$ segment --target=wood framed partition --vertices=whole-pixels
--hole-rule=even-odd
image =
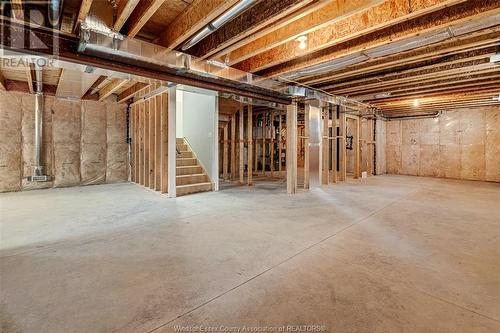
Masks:
[[[131,165],[131,181],[156,191],[163,193],[168,193],[168,96],[168,92],[163,92],[149,96],[151,89],[147,89],[144,93],[144,97],[131,104],[130,109]]]

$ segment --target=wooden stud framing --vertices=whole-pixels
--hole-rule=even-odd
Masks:
[[[292,104],[287,106],[287,142],[286,157],[287,163],[286,162],[287,177],[287,193],[291,194],[295,194],[297,189],[297,105],[295,102]]]
[[[253,183],[252,177],[253,155],[253,116],[252,111],[253,108],[251,104],[248,104],[247,109],[248,107],[247,122],[247,146],[248,144],[247,153],[248,154],[247,161],[247,183],[250,187]]]
[[[276,113],[272,112],[270,114],[270,127],[271,131],[270,144],[270,178],[274,177],[274,153],[275,151],[274,146],[275,128],[274,124],[275,114]]]
[[[242,185],[244,182],[244,110],[243,105],[239,110],[239,181]]]
[[[340,146],[339,155],[339,181],[346,181],[346,168],[347,170],[346,164],[347,160],[346,153],[346,116],[344,107],[340,107],[339,124],[339,138],[340,143],[339,148]]]
[[[322,175],[321,179],[323,184],[325,185],[329,184],[329,112],[328,105],[321,105],[323,117],[322,132]]]
[[[309,150],[309,146],[310,138],[309,140],[310,132],[309,116],[310,110],[310,105],[306,103],[305,107],[304,122],[305,123],[304,128],[304,148],[305,146],[304,155],[304,189],[309,189],[310,185],[310,167],[309,154],[310,154]]]
[[[146,100],[144,104],[144,108],[145,112],[144,117],[144,129],[145,127],[144,136],[144,152],[145,150],[144,159],[144,186],[149,187],[150,185],[150,167],[149,165],[151,148],[150,150],[150,109],[149,107],[150,101]]]
[[[235,180],[236,178],[236,113],[232,116],[231,121],[231,150],[230,154],[231,160],[230,159],[231,175],[231,180]]]
[[[266,172],[266,150],[267,132],[267,128],[266,124],[267,118],[267,113],[263,113],[262,118],[262,166],[262,175],[265,176]]]
[[[155,116],[154,120],[155,126],[155,136],[154,134],[155,142],[155,159],[154,168],[155,188],[156,192],[161,190],[161,151],[162,147],[161,128],[161,95],[157,95],[154,97],[155,103]]]
[[[161,193],[168,193],[168,94],[164,92],[161,96],[161,158],[161,185],[160,189]]]
[[[282,113],[283,112],[279,111],[279,129],[278,146],[279,144],[278,151],[279,157],[278,174],[280,178],[282,175]]]
[[[229,165],[228,160],[229,156],[228,133],[228,124],[226,124],[223,129],[223,179],[228,181],[229,177],[228,169]]]
[[[332,111],[332,147],[331,151],[332,161],[332,177],[331,179],[334,184],[338,181],[337,167],[337,163],[338,159],[337,154],[338,134],[337,135],[338,124],[338,120],[337,113],[339,106],[335,106],[335,107]]]
[[[144,168],[146,153],[145,149],[146,135],[146,130],[145,121],[146,117],[145,103],[141,103],[139,106],[139,113],[140,119],[139,123],[140,125],[139,129],[140,137],[140,144],[139,169],[139,184],[145,185],[145,166]]]

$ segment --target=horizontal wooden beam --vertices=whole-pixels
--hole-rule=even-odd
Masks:
[[[387,91],[392,98],[401,97],[414,96],[419,97],[424,94],[438,92],[455,92],[459,89],[474,89],[474,87],[478,87],[482,88],[500,83],[500,71],[491,76],[476,78],[471,78],[460,80],[443,80],[442,83],[437,84],[433,82],[428,84],[423,84],[419,86],[409,87],[404,87],[397,90],[391,90]],[[363,101],[367,101],[370,102],[374,100],[380,100],[375,98],[363,98]]]
[[[353,15],[361,12],[375,5],[381,4],[384,0],[357,0],[351,1],[339,0],[337,1],[329,1],[312,12],[297,19],[294,13],[294,20],[288,24],[280,27],[262,36],[257,38],[254,35],[252,41],[236,49],[230,51],[223,57],[229,65],[233,65],[251,57],[285,43],[290,42],[293,44],[297,37],[308,34]]]
[[[5,85],[5,90],[8,91],[14,91],[28,93],[32,93],[28,84],[26,81],[22,81],[12,80],[7,79],[4,81]],[[55,96],[57,87],[58,86],[45,84],[43,86],[43,93],[47,95],[54,96]]]
[[[112,94],[119,89],[128,82],[128,80],[122,79],[112,79],[111,82],[102,89],[99,92],[99,101],[103,100]]]
[[[89,13],[93,2],[93,0],[82,0],[81,3],[77,18],[77,21],[74,28],[76,28],[85,20]]]
[[[480,64],[489,63],[489,56],[496,54],[496,46],[476,50],[445,57],[436,61],[432,61],[427,63],[417,63],[411,66],[410,65],[394,68],[387,68],[379,73],[362,75],[357,78],[352,79],[350,78],[331,82],[326,85],[316,85],[314,86],[323,89],[342,89],[360,86],[366,87],[367,84],[373,83],[386,82],[391,80],[409,77],[415,77],[422,74],[437,73],[442,70],[447,70],[460,67],[473,66]]]
[[[173,49],[179,46],[194,34],[230,8],[238,2],[238,0],[195,0],[190,6],[170,23],[166,30],[162,32],[156,41],[157,44]]]
[[[421,81],[425,79],[430,80],[445,77],[452,78],[458,75],[464,75],[479,73],[479,72],[484,73],[499,71],[495,66],[487,62],[481,63],[478,61],[472,61],[461,64],[457,64],[448,68],[444,68],[439,71],[426,73],[416,73],[413,75],[404,76],[396,78],[388,79],[384,81],[380,81],[379,84],[375,83],[368,83],[357,86],[349,87],[341,89],[329,88],[325,90],[341,94],[362,94],[366,92],[380,91],[384,91],[385,88],[394,87],[401,85],[413,83],[417,81]]]
[[[140,1],[141,0],[123,0],[119,2],[117,9],[116,19],[114,23],[113,27],[115,31],[120,31]]]
[[[138,6],[134,9],[126,25],[126,34],[130,37],[136,36],[147,22],[165,1],[166,0],[142,0]]]
[[[471,95],[483,93],[494,93],[498,90],[496,84],[485,84],[484,86],[468,87],[458,87],[452,91],[448,90],[438,91],[440,90],[434,90],[427,92],[420,92],[418,96],[407,95],[399,96],[392,96],[387,98],[381,99],[371,100],[369,104],[375,105],[393,102],[405,101],[423,98],[439,98],[443,96],[449,96],[450,94],[463,95],[467,94]]]
[[[357,65],[348,66],[344,68],[325,73],[301,77],[295,80],[303,84],[317,86],[323,83],[342,80],[350,80],[367,76],[373,73],[386,71],[401,68],[404,66],[413,66],[417,67],[421,64],[425,62],[439,61],[439,59],[444,59],[455,56],[461,53],[474,51],[480,49],[495,46],[500,32],[500,26],[483,31],[452,38],[443,42],[420,48],[377,59],[372,59]]]
[[[250,36],[267,25],[271,24],[288,15],[313,1],[314,0],[281,0],[279,1],[262,1],[258,2],[238,16],[228,22],[223,26],[208,36],[196,45],[189,49],[188,53],[204,58],[209,57],[221,50],[227,47],[241,39]]]
[[[193,72],[183,72],[173,68],[140,60],[125,59],[113,53],[93,54],[78,53],[74,51],[79,46],[79,40],[76,36],[62,35],[55,35],[45,29],[27,25],[0,16],[0,24],[10,32],[9,36],[0,35],[0,47],[10,50],[15,50],[24,54],[33,54],[53,56],[57,54],[57,59],[64,60],[78,64],[95,66],[103,69],[135,75],[148,79],[171,82],[179,84],[183,84],[199,88],[217,91],[286,105],[292,102],[291,98],[283,93],[251,84],[244,83],[222,77],[215,78]],[[26,33],[31,34],[39,43],[31,43],[21,50],[16,47],[15,41],[23,39]]]
[[[131,98],[132,98],[138,93],[150,86],[150,85],[146,83],[139,82],[128,88],[119,94],[117,99],[118,103],[121,103],[126,101]]]
[[[428,13],[456,3],[463,2],[460,0],[438,0],[429,2],[424,0],[409,1],[403,0],[387,0],[380,4],[370,8],[366,11],[351,16],[345,19],[323,27],[308,34],[307,48],[300,49],[296,41],[290,41],[268,50],[237,64],[236,67],[245,71],[255,72],[290,61],[297,58],[310,59],[316,57],[315,53],[322,50],[326,50],[331,46],[361,37],[379,30],[390,28],[394,26],[408,21]],[[316,63],[311,60],[311,64]]]
[[[232,64],[230,55],[234,51],[266,35],[291,24],[307,15],[319,10],[332,3],[332,0],[316,0],[286,16],[268,25],[246,37],[241,39],[220,51],[212,55],[212,58],[227,63],[232,66],[235,63],[240,61],[233,61]]]
[[[450,27],[463,25],[468,22],[490,17],[499,13],[500,9],[497,5],[496,0],[487,0],[483,1],[470,1],[442,9],[389,27],[366,34],[354,39],[344,42],[340,42],[334,45],[316,52],[309,54],[305,57],[300,57],[278,65],[263,71],[258,72],[258,74],[268,76],[274,76],[294,71],[298,69],[322,63],[345,56],[362,52],[366,52],[380,46],[384,46],[389,47],[391,43],[407,40],[425,34],[432,34],[439,30],[443,30]],[[241,69],[254,71],[256,67],[263,63],[264,58],[259,60],[254,57],[245,61],[256,61],[249,66],[237,66]],[[273,55],[263,53],[258,57],[267,57],[266,63],[272,64],[274,57]]]

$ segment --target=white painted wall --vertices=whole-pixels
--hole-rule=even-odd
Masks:
[[[218,158],[217,147],[217,124],[218,120],[217,115],[217,97],[213,95],[209,95],[185,91],[178,91],[177,96],[177,106],[180,111],[180,117],[177,117],[177,137],[185,137],[189,143],[200,162],[212,180],[217,181],[217,162]]]
[[[176,94],[176,138],[182,138],[184,137],[183,130],[183,91],[177,89]]]

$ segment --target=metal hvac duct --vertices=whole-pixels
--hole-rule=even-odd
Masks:
[[[44,100],[43,92],[42,73],[42,69],[39,65],[35,65],[35,81],[36,85],[35,100],[35,114],[34,149],[34,161],[33,174],[27,177],[28,181],[41,182],[50,180],[50,176],[44,175],[43,172],[43,168],[41,159],[42,151],[43,118]]]

